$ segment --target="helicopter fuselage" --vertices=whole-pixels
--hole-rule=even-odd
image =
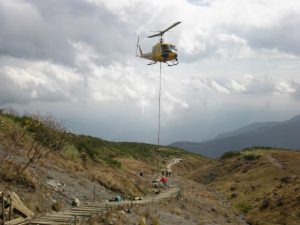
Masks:
[[[142,53],[141,51],[140,57],[143,58],[157,62],[165,62],[175,60],[177,60],[177,50],[175,46],[176,45],[164,43],[158,43],[152,47],[152,52],[148,53]]]
[[[175,46],[175,45],[164,43],[157,43],[157,44],[153,46],[152,51],[153,61],[165,62],[170,61],[177,59],[177,50]]]

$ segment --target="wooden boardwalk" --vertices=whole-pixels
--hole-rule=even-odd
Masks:
[[[65,225],[78,224],[86,219],[90,218],[95,215],[102,214],[110,210],[121,208],[127,208],[154,203],[165,199],[178,197],[180,193],[180,189],[174,185],[168,189],[163,191],[159,194],[151,196],[147,196],[141,200],[135,201],[131,201],[127,200],[119,202],[87,202],[82,204],[82,206],[68,209],[66,211],[54,213],[48,215],[42,216],[29,220],[24,224],[39,225],[54,225],[52,224],[61,225]],[[17,223],[9,225],[17,225]]]

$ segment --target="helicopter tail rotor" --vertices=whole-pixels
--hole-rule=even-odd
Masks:
[[[138,48],[140,48],[139,43],[139,36],[138,36],[136,48],[136,56],[140,56],[138,54]],[[140,50],[140,52],[141,52],[141,51]]]

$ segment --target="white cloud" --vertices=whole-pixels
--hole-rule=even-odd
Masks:
[[[180,65],[170,68],[163,66],[162,116],[165,127],[171,133],[175,132],[169,126],[175,123],[183,126],[185,122],[182,118],[188,118],[195,134],[198,128],[196,121],[206,123],[205,117],[213,115],[221,117],[220,109],[229,108],[233,111],[265,110],[283,112],[290,108],[294,110],[299,104],[299,49],[300,2],[295,0],[280,1],[260,0],[250,1],[216,0],[212,1],[160,0],[147,1],[141,0],[110,1],[98,0],[35,1],[31,0],[25,1],[12,0],[0,2],[0,19],[1,23],[0,42],[0,104],[29,106],[34,103],[38,107],[45,107],[50,104],[69,104],[56,110],[68,110],[72,108],[79,116],[84,109],[87,115],[96,114],[105,109],[107,120],[121,117],[125,120],[140,117],[142,121],[138,130],[146,130],[153,125],[153,119],[157,114],[158,86],[158,66],[146,66],[147,61],[134,58],[136,35],[147,36],[151,30],[162,30],[176,21],[184,22],[166,34],[165,41],[178,44]],[[141,39],[146,52],[158,39]],[[189,135],[188,129],[183,129],[181,135]],[[133,130],[131,134],[132,141],[136,134]],[[118,130],[118,126],[110,128]],[[91,107],[81,107],[85,104]]]
[[[289,84],[285,82],[280,82],[276,87],[276,91],[282,94],[292,94],[296,92],[296,89]]]

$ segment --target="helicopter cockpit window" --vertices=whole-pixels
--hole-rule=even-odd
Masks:
[[[176,45],[170,45],[170,49],[176,51],[177,50],[175,46]]]
[[[162,51],[166,51],[171,49],[170,48],[169,45],[162,45],[161,47]]]

